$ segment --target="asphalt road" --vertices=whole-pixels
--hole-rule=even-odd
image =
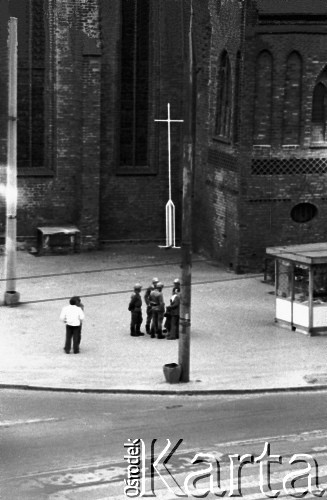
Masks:
[[[124,444],[129,439],[144,439],[147,470],[152,457],[158,457],[167,444],[167,438],[171,443],[170,451],[177,446],[169,462],[169,469],[174,473],[174,480],[170,489],[156,473],[155,486],[158,498],[176,499],[180,491],[176,485],[182,486],[186,473],[195,470],[191,460],[198,453],[207,453],[221,461],[221,474],[224,484],[230,484],[230,454],[253,454],[255,458],[263,454],[265,442],[271,445],[271,454],[281,454],[284,465],[276,467],[273,483],[280,484],[291,456],[296,453],[309,453],[318,464],[322,485],[327,487],[327,415],[326,392],[245,396],[201,397],[106,395],[95,394],[21,391],[1,391],[0,450],[0,500],[76,499],[124,499],[124,482],[127,472]],[[252,500],[268,497],[260,492],[258,474],[253,468],[258,466],[251,465],[244,467],[244,485],[241,495]],[[293,498],[282,491],[280,498]],[[154,449],[151,453],[151,443]]]

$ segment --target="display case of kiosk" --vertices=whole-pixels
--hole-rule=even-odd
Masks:
[[[275,272],[276,304],[275,321],[282,326],[288,327],[294,331],[299,331],[311,335],[327,332],[327,243],[318,243],[316,244],[307,244],[294,246],[272,247],[266,249],[267,254],[275,258]]]

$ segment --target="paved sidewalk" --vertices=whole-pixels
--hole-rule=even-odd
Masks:
[[[18,386],[57,389],[113,391],[203,392],[303,389],[327,387],[327,336],[311,337],[275,326],[273,287],[262,282],[262,275],[235,275],[194,254],[193,272],[190,383],[168,384],[163,375],[163,364],[178,361],[178,341],[152,339],[148,336],[134,338],[129,335],[129,313],[127,307],[133,284],[138,281],[146,287],[155,275],[165,284],[164,295],[168,304],[173,278],[180,276],[180,250],[161,250],[154,245],[118,245],[102,251],[79,254],[36,257],[22,251],[17,253],[17,290],[21,296],[21,305],[11,308],[0,305],[1,328],[0,343],[0,386]],[[76,294],[81,296],[85,307],[86,318],[83,329],[80,355],[66,355],[63,350],[64,338],[64,326],[59,320],[60,309],[68,303],[68,298]],[[4,278],[4,257],[0,256],[0,278]],[[1,301],[4,295],[5,282],[1,281]]]

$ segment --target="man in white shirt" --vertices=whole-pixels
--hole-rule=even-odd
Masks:
[[[66,324],[66,340],[64,349],[67,354],[69,354],[71,349],[71,342],[73,338],[73,350],[75,354],[79,352],[79,340],[80,326],[85,316],[83,310],[78,305],[78,297],[75,296],[70,299],[68,306],[63,307],[60,315],[60,319]]]

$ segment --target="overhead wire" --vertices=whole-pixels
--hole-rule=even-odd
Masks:
[[[192,282],[191,286],[206,285],[212,284],[223,283],[248,279],[253,279],[258,278],[262,276],[262,274],[254,274],[250,275],[245,275],[229,278],[213,280],[208,280],[202,281]],[[131,293],[131,289],[126,290],[120,290],[104,292],[100,292],[88,294],[83,294],[82,297],[85,298],[89,298],[94,297],[115,295]],[[45,302],[68,300],[72,297],[70,296],[63,297],[57,297],[45,299],[39,299],[27,301],[22,301],[21,304],[27,304]]]
[[[165,262],[153,264],[145,264],[134,266],[129,266],[110,268],[104,268],[87,270],[87,269],[79,271],[73,271],[57,273],[45,274],[24,276],[16,277],[15,280],[23,280],[43,278],[50,278],[54,277],[75,275],[82,274],[87,274],[105,272],[109,272],[127,270],[137,269],[144,268],[165,266],[174,265],[180,265],[180,261],[176,262]],[[197,260],[193,260],[193,263],[198,262],[208,262],[202,259]],[[0,282],[7,281],[7,278],[0,278]]]

